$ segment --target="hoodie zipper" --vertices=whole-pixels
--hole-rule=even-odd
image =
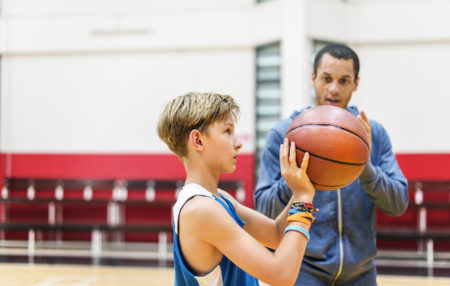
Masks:
[[[338,224],[339,244],[339,254],[340,252],[339,267],[337,273],[333,279],[331,283],[331,286],[333,286],[341,274],[342,273],[344,254],[343,250],[342,231],[342,206],[341,193],[341,189],[337,189],[338,207]]]

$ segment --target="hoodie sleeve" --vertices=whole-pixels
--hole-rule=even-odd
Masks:
[[[260,165],[260,170],[257,183],[254,194],[255,204],[256,210],[271,218],[276,218],[279,213],[283,210],[292,195],[291,191],[283,177],[281,176],[279,156],[279,149],[281,144],[283,143],[284,135],[282,128],[275,127],[270,130],[266,138],[265,145],[262,154]]]
[[[408,205],[408,188],[407,181],[402,172],[398,164],[394,153],[393,153],[390,139],[386,131],[379,123],[372,121],[372,148],[369,162],[359,178],[359,182],[366,193],[377,208],[386,213],[395,216],[401,215],[406,209]]]

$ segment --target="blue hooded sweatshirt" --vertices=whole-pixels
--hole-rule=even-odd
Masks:
[[[394,154],[388,134],[380,123],[370,120],[372,137],[370,160],[360,177],[349,185],[341,189],[329,191],[317,191],[313,200],[314,206],[320,209],[310,229],[311,238],[307,246],[298,279],[295,285],[363,285],[367,286],[376,285],[376,272],[374,259],[376,254],[376,221],[375,217],[377,208],[386,213],[395,216],[399,216],[406,210],[408,203],[408,194],[407,181],[399,167]],[[304,110],[296,111],[287,119],[281,121],[268,132],[261,160],[261,167],[254,195],[256,210],[274,219],[282,211],[290,199],[292,193],[280,172],[279,147],[292,120]],[[356,107],[352,106],[346,109],[356,116],[360,113]]]

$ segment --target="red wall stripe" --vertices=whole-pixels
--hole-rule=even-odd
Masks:
[[[128,179],[147,178],[164,179],[168,178],[175,179],[181,179],[185,174],[182,164],[175,155],[151,154],[12,154],[11,163],[11,177],[60,178],[109,178]]]
[[[4,154],[0,153],[0,188],[3,184],[3,180],[6,174],[6,154]]]
[[[149,178],[160,179],[184,179],[185,173],[183,166],[177,157],[171,154],[38,154],[16,153],[8,154],[0,153],[0,178],[2,183],[6,173],[7,156],[10,156],[9,175],[13,177],[38,178],[106,178],[129,179]],[[396,155],[400,166],[406,177],[410,180],[450,180],[450,153],[401,153]],[[236,171],[230,174],[224,174],[223,178],[242,180],[248,195],[245,202],[249,205],[253,205],[253,200],[249,194],[253,194],[254,182],[254,154],[241,154],[238,159]]]
[[[397,159],[400,166],[402,170],[406,177],[410,180],[438,180],[436,181],[450,180],[450,153],[431,153],[409,154],[405,153],[403,154],[396,154]]]
[[[26,177],[30,176],[41,177],[64,177],[68,178],[95,177],[140,178],[144,177],[167,178],[183,178],[185,173],[181,163],[175,155],[167,154],[35,154],[13,153],[11,157],[11,175],[17,177]],[[450,153],[400,153],[395,155],[405,175],[410,179],[450,180]],[[236,173],[245,172],[245,169],[253,167],[253,154],[242,154],[239,158]],[[0,176],[4,176],[6,172],[6,153],[0,153]]]
[[[84,179],[107,179],[166,179],[183,180],[185,177],[185,171],[183,166],[179,159],[174,155],[170,154],[25,154],[14,153],[8,154],[11,158],[10,171],[10,177],[35,178],[60,178],[71,179],[75,178]],[[241,154],[238,159],[236,169],[233,173],[223,175],[222,179],[237,179],[242,181],[247,194],[245,201],[246,206],[253,206],[253,200],[252,196],[254,187],[254,154]],[[5,175],[5,168],[1,169],[4,164],[0,163],[0,176],[2,179]],[[2,162],[5,162],[6,155],[1,153]]]

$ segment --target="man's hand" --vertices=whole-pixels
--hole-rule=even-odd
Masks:
[[[369,151],[371,148],[371,126],[367,116],[364,111],[361,111],[359,115],[357,117],[365,129],[367,133],[368,137]]]

